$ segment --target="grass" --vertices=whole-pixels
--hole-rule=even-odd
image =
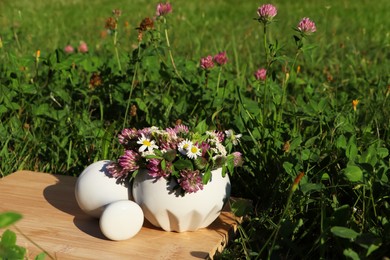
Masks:
[[[372,4],[368,1],[326,1],[274,3],[278,9],[277,21],[267,27],[267,47],[278,47],[271,65],[266,66],[263,39],[263,26],[254,20],[259,2],[249,0],[239,4],[234,1],[172,1],[173,13],[166,17],[171,48],[164,43],[163,24],[156,24],[156,30],[145,32],[143,42],[137,43],[137,28],[142,19],[155,14],[155,3],[145,1],[117,2],[101,1],[7,1],[0,2],[1,15],[0,82],[0,175],[5,176],[19,169],[28,169],[77,176],[85,166],[97,160],[117,158],[119,152],[116,134],[125,126],[171,126],[179,119],[191,126],[205,118],[210,127],[221,130],[231,128],[243,134],[239,148],[245,156],[245,165],[233,174],[233,195],[253,200],[253,206],[233,205],[238,214],[245,212],[245,221],[239,228],[239,235],[218,258],[273,258],[373,258],[389,256],[389,167],[390,115],[388,111],[390,43],[387,14],[390,4],[384,0]],[[317,23],[317,32],[305,39],[303,48],[297,49],[293,36],[300,36],[293,29],[302,17],[308,16]],[[199,68],[199,58],[226,50],[230,62],[220,70],[214,69],[207,73]],[[104,23],[115,7],[123,10],[118,25],[118,45],[113,45],[113,37],[104,33]],[[84,40],[89,46],[89,53],[64,54],[63,48],[68,44],[77,45]],[[256,81],[253,74],[260,67],[267,67],[267,81]],[[172,67],[169,51],[173,54],[178,73]],[[360,100],[354,111],[352,100]],[[115,57],[115,47],[120,57]],[[35,56],[39,48],[40,58]]]

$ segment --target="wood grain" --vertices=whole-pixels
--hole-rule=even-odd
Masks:
[[[16,230],[17,229],[57,259],[190,259],[213,258],[216,252],[222,250],[225,246],[231,233],[235,233],[237,220],[229,210],[224,209],[219,218],[208,227],[194,232],[177,233],[164,231],[145,222],[140,232],[134,237],[128,240],[120,241],[111,241],[104,237],[100,230],[98,220],[88,216],[78,207],[74,193],[74,189],[77,178],[74,177],[27,171],[19,171],[0,179],[0,212],[9,211],[17,212],[23,214],[23,219],[17,222],[15,227],[9,228],[17,233],[17,244],[28,248],[28,256],[31,260],[42,251]],[[0,229],[0,234],[4,231]]]

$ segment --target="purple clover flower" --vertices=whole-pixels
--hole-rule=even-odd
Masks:
[[[74,53],[74,51],[75,51],[73,46],[72,45],[68,45],[64,47],[64,52],[68,54]]]
[[[193,193],[198,191],[199,190],[203,190],[203,185],[202,178],[200,174],[199,170],[189,170],[185,169],[180,172],[181,177],[178,180],[178,182],[181,187],[185,192],[189,193]]]
[[[161,162],[159,159],[150,159],[147,165],[148,173],[151,176],[155,178],[166,177],[168,177],[172,172],[172,163],[168,162],[166,162],[166,165],[165,170],[162,169]]]
[[[123,129],[119,135],[118,133],[118,139],[120,144],[125,145],[127,145],[129,141],[131,141],[139,138],[137,130],[133,129],[131,129],[125,128],[127,129]]]
[[[261,68],[257,70],[254,75],[257,80],[265,81],[266,79],[267,70],[263,68]]]
[[[201,68],[207,70],[208,70],[214,67],[213,57],[210,55],[206,56],[208,57],[201,58],[200,63]]]
[[[81,53],[86,53],[88,52],[88,48],[87,44],[83,41],[81,41],[78,47],[78,51]]]
[[[228,59],[225,51],[219,53],[214,56],[214,61],[220,66],[221,66],[227,63],[228,61]]]
[[[188,127],[184,125],[180,124],[175,126],[174,130],[176,133],[177,134],[184,133],[188,133],[189,131]]]
[[[138,169],[139,167],[138,162],[140,158],[140,155],[136,152],[132,150],[126,150],[123,155],[119,157],[118,162],[118,163],[124,170],[132,172]]]
[[[316,26],[314,22],[309,19],[310,18],[304,17],[299,23],[297,27],[298,31],[300,31],[302,34],[309,35],[315,32],[316,32]]]
[[[243,165],[243,161],[242,154],[239,152],[237,151],[232,153],[234,157],[233,162],[234,160],[234,166],[236,167],[241,166]]]
[[[258,8],[257,13],[259,17],[259,21],[265,24],[270,23],[277,14],[277,9],[274,5],[270,4],[264,4]]]
[[[114,162],[110,162],[106,167],[107,170],[110,176],[118,179],[125,178],[127,177],[128,173],[128,172],[121,167],[118,163]]]
[[[171,12],[172,12],[172,7],[170,3],[169,2],[167,3],[159,3],[156,8],[156,15],[159,16],[163,16]]]

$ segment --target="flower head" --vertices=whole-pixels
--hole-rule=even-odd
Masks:
[[[64,47],[64,52],[68,54],[74,53],[74,49],[72,45],[68,45]]]
[[[226,52],[224,51],[219,53],[214,56],[214,61],[220,66],[221,66],[227,63],[228,61],[228,59],[226,55]]]
[[[270,23],[277,14],[277,10],[275,6],[271,4],[264,4],[258,8],[257,13],[259,17],[258,20],[263,23],[265,24]]]
[[[188,158],[192,159],[196,159],[197,157],[202,155],[202,151],[197,145],[193,144],[192,146],[187,149],[187,154]]]
[[[137,144],[141,144],[141,146],[139,148],[139,152],[144,152],[147,148],[148,150],[149,151],[153,151],[153,149],[158,149],[158,147],[155,143],[155,141],[148,138],[147,139],[143,133],[137,142]]]
[[[207,70],[208,70],[214,67],[213,57],[210,55],[209,55],[206,57],[201,58],[200,63],[201,68]]]
[[[117,20],[115,18],[111,17],[110,17],[106,20],[105,24],[105,28],[111,31],[112,31],[116,30],[117,26]]]
[[[172,12],[172,7],[170,3],[169,2],[167,3],[159,3],[156,8],[156,15],[159,16],[163,16],[171,12]]]
[[[298,31],[305,35],[309,35],[315,32],[316,32],[316,26],[314,22],[309,19],[310,18],[304,17],[299,23],[297,27]]]
[[[236,136],[231,128],[230,130],[226,130],[225,133],[226,133],[226,137],[230,139],[232,141],[233,145],[238,145],[239,141],[239,140],[242,136],[242,134],[237,134]]]
[[[353,110],[356,111],[357,109],[357,105],[359,104],[359,100],[357,99],[356,99],[352,101]]]
[[[118,163],[123,169],[127,171],[132,172],[138,169],[139,168],[138,161],[140,158],[139,154],[136,152],[132,150],[126,150],[122,156],[118,158]]]
[[[172,172],[172,163],[168,162],[166,162],[165,170],[161,165],[161,161],[157,159],[150,159],[147,165],[148,173],[151,176],[155,178],[166,177],[168,177]]]
[[[192,170],[183,170],[180,172],[180,176],[181,176],[178,180],[178,182],[181,187],[185,192],[190,193],[196,192],[203,189],[203,184],[201,175],[198,169],[194,171]]]
[[[78,51],[81,53],[86,53],[88,52],[88,48],[87,44],[83,41],[81,41],[78,47]]]
[[[178,149],[181,154],[186,155],[187,155],[188,150],[192,147],[193,144],[191,140],[186,139],[186,140],[181,141],[178,146]]]
[[[267,70],[263,68],[261,68],[257,70],[254,75],[257,80],[265,81],[266,79]]]
[[[243,165],[243,161],[242,154],[239,152],[237,151],[232,153],[233,155],[234,166],[236,167],[241,166]]]

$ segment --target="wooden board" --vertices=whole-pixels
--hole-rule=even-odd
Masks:
[[[98,220],[88,216],[78,207],[74,193],[74,189],[77,178],[29,171],[19,171],[0,179],[0,212],[11,211],[21,213],[24,218],[15,224],[18,229],[57,259],[187,259],[212,258],[217,251],[221,251],[227,243],[230,233],[235,232],[237,220],[229,210],[224,209],[219,218],[208,227],[194,232],[177,233],[164,231],[153,226],[145,221],[144,225],[139,233],[133,238],[122,241],[111,241],[104,237],[100,230]],[[8,227],[17,233],[17,244],[28,248],[28,256],[31,260],[42,251],[12,227]],[[0,230],[0,235],[5,230]]]

